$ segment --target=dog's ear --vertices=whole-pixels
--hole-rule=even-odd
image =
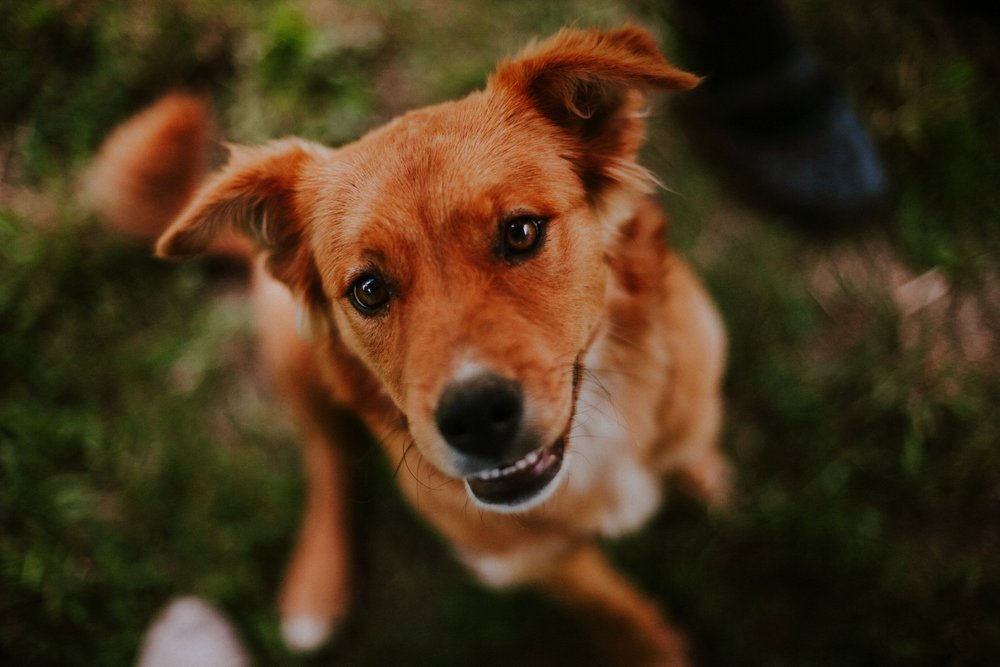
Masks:
[[[669,64],[660,53],[652,37],[644,30],[632,25],[611,31],[564,29],[548,40],[528,48],[515,59],[502,62],[489,82],[490,89],[512,93],[572,136],[578,152],[574,157],[577,169],[589,189],[596,191],[609,181],[621,180],[635,173],[634,158],[644,139],[644,126],[641,118],[645,89],[686,90],[695,87],[701,79]]]
[[[304,167],[324,148],[296,139],[285,139],[254,148],[228,144],[230,159],[226,166],[206,183],[157,241],[156,254],[165,258],[186,258],[206,252],[215,244],[237,236],[248,238],[257,249],[267,254],[267,268],[274,277],[288,285],[295,293],[307,295],[317,284],[318,272],[305,239],[306,230],[302,213],[298,208],[295,196]]]

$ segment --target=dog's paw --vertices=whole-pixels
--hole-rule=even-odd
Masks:
[[[283,641],[289,649],[297,653],[309,653],[317,650],[329,642],[335,634],[335,624],[333,619],[312,615],[300,614],[281,619],[281,633]]]

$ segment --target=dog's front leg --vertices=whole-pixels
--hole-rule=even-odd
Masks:
[[[287,645],[294,650],[304,652],[315,650],[329,640],[346,614],[349,602],[349,566],[344,489],[347,482],[340,449],[334,442],[336,424],[321,424],[317,422],[303,424],[303,464],[307,487],[306,505],[297,542],[286,570],[279,598],[282,635]]]
[[[589,544],[573,551],[544,574],[538,582],[542,589],[567,606],[594,639],[606,652],[613,664],[625,667],[682,667],[688,665],[685,642],[681,634],[669,624],[653,602],[641,594],[638,589],[612,567],[596,545]]]
[[[313,345],[295,330],[296,308],[287,290],[267,276],[258,262],[253,291],[253,303],[256,315],[261,356],[273,379],[279,396],[295,417],[302,445],[302,459],[306,485],[306,504],[299,535],[283,580],[278,602],[284,641],[293,650],[304,652],[315,650],[328,641],[347,612],[349,601],[349,547],[344,492],[348,481],[343,459],[342,445],[351,437],[356,437],[343,415],[332,403],[330,391],[321,377]]]

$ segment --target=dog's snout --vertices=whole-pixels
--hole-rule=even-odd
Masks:
[[[450,446],[464,454],[489,458],[501,458],[509,452],[520,431],[523,412],[523,397],[521,389],[517,383],[493,374],[484,374],[473,378],[453,383],[446,388],[440,397],[435,414],[436,423],[441,434]]]

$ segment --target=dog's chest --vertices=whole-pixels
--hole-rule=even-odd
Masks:
[[[574,525],[584,523],[587,529],[612,537],[638,529],[646,522],[659,506],[661,495],[659,475],[646,463],[646,452],[653,434],[649,430],[648,417],[637,415],[635,404],[627,405],[615,400],[614,379],[594,377],[583,385],[578,400],[577,418],[571,431],[565,485],[559,500],[560,509],[570,512]]]

